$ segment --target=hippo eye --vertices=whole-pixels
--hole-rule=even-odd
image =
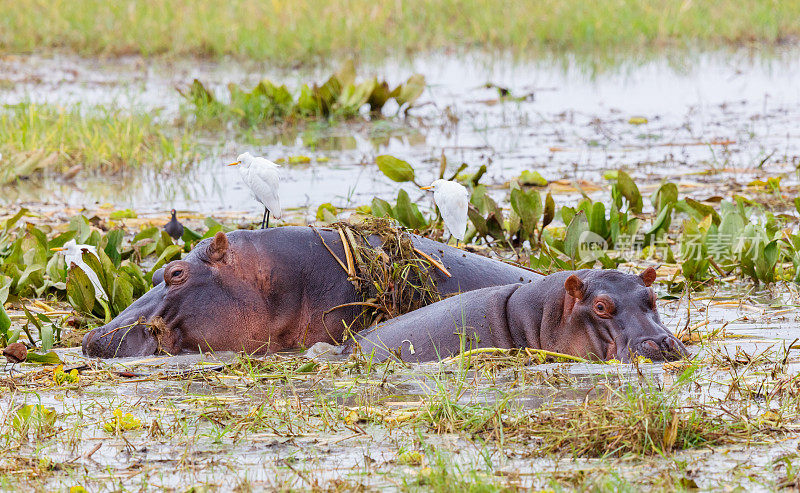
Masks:
[[[594,312],[599,316],[605,318],[611,318],[614,311],[614,306],[612,301],[604,296],[602,296],[595,300],[593,304]]]
[[[187,272],[185,267],[181,262],[172,266],[167,267],[164,274],[164,281],[169,285],[174,285],[183,282],[187,276]]]

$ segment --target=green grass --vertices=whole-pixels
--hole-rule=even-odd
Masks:
[[[633,49],[699,42],[719,44],[755,41],[772,43],[800,35],[800,2],[782,2],[774,0],[712,1],[663,0],[655,3],[637,0],[601,0],[593,2],[574,0],[531,2],[524,0],[483,1],[479,0],[400,0],[379,3],[372,0],[214,0],[179,2],[156,0],[109,2],[94,0],[65,1],[51,0],[20,1],[0,0],[0,52],[24,52],[62,48],[86,55],[164,54],[212,56],[232,55],[288,65],[336,56],[412,53],[423,50],[469,47],[488,48],[510,48],[519,53],[569,49],[579,51]]]
[[[182,164],[192,160],[191,142],[186,134],[174,136],[164,130],[151,114],[125,112],[113,109],[94,107],[75,107],[67,109],[50,105],[24,103],[0,107],[0,184],[46,169],[65,172],[75,172],[75,165],[85,170],[118,171],[128,166],[153,165],[157,167]]]

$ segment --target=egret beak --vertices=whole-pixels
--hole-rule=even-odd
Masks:
[[[232,163],[226,165],[228,166],[232,166],[239,165],[240,163],[240,161],[236,161],[238,162],[234,162]]]
[[[419,188],[422,190],[430,190],[434,188],[433,186],[424,186]]]
[[[56,248],[51,248],[51,251],[56,252],[58,252],[66,250],[66,248],[60,247],[54,247]]]

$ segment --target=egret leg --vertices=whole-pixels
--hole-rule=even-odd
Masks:
[[[265,229],[265,223],[267,228],[269,227],[269,212],[265,205],[265,208],[264,215],[262,219],[261,229]]]

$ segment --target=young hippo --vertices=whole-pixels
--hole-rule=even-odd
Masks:
[[[648,268],[640,275],[627,274],[614,270],[584,270],[559,272],[528,284],[514,284],[486,288],[460,294],[403,315],[360,332],[346,344],[345,352],[359,351],[378,360],[399,356],[404,361],[419,362],[434,361],[457,354],[463,349],[489,348],[535,348],[592,359],[630,361],[632,353],[654,360],[673,360],[683,358],[687,353],[685,346],[661,323],[656,306],[656,296],[651,286],[657,274],[653,268]]]

